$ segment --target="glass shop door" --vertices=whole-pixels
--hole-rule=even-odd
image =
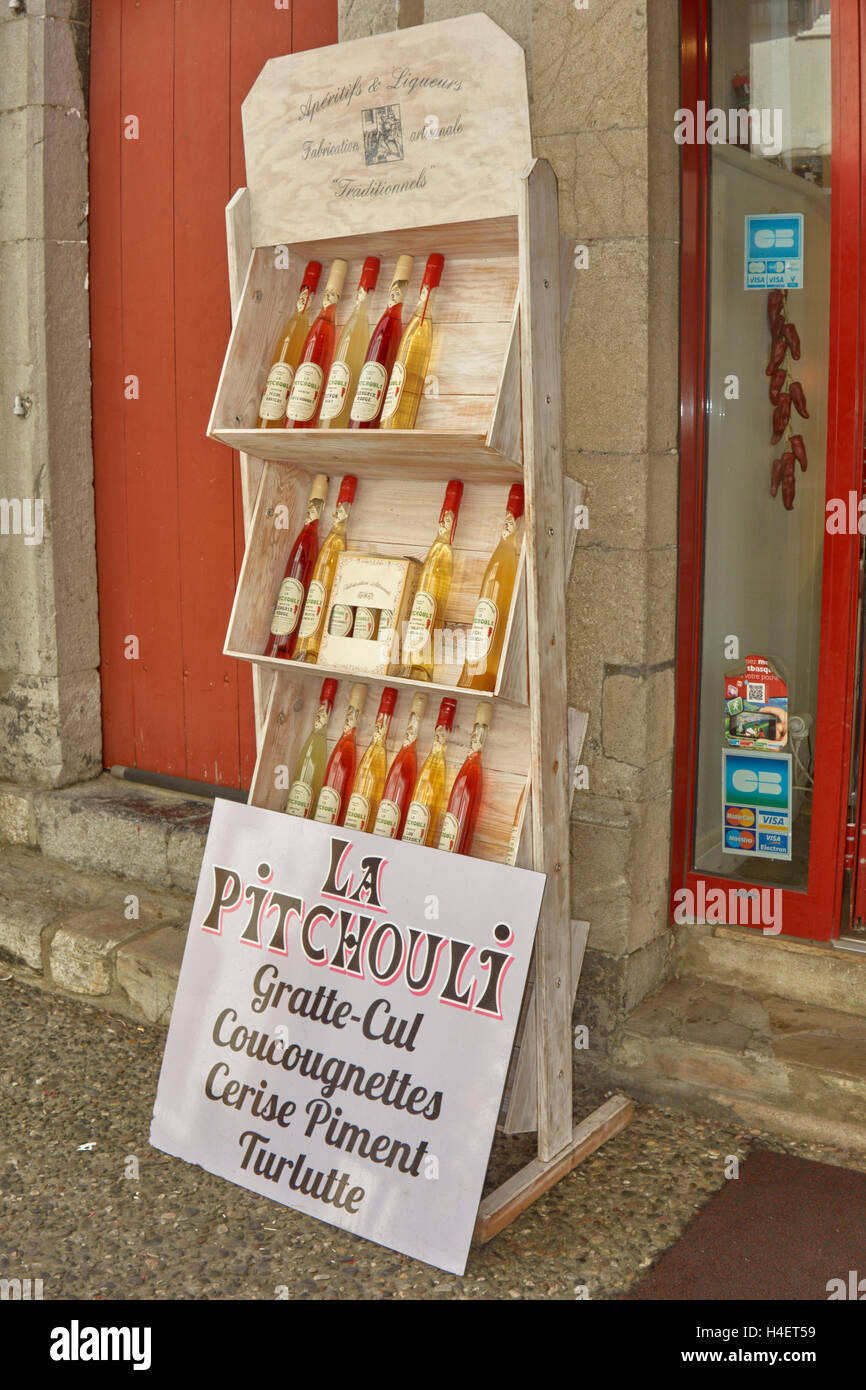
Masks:
[[[683,86],[683,155],[680,569],[673,874],[674,920],[707,920],[820,940],[840,934],[856,894],[850,853],[852,804],[863,805],[855,759],[863,738],[856,711],[861,536],[858,524],[862,479],[864,324],[862,53],[864,14],[859,0],[684,0],[682,14]]]

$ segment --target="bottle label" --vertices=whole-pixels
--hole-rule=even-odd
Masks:
[[[322,511],[324,507],[325,499],[323,498],[311,497],[309,500],[305,524],[308,525],[315,521],[319,520]]]
[[[470,743],[470,752],[481,752],[486,737],[488,726],[482,723],[478,723],[474,725]]]
[[[430,819],[429,809],[419,802],[413,800],[410,804],[408,809],[402,838],[404,842],[420,844],[426,843]]]
[[[362,422],[373,420],[377,414],[386,384],[387,374],[383,364],[376,362],[368,362],[362,367],[350,413],[352,420]]]
[[[414,654],[423,650],[433,624],[436,613],[436,602],[427,591],[419,590],[416,594],[410,616],[404,643],[405,653]]]
[[[358,607],[356,612],[353,637],[368,641],[373,637],[376,625],[374,611],[365,607]]]
[[[456,518],[454,513],[449,510],[443,510],[440,516],[438,527],[438,534],[439,538],[450,542],[453,537],[454,528],[456,523]]]
[[[381,417],[383,421],[389,418],[395,413],[401,396],[405,378],[405,368],[402,363],[396,362],[393,368],[385,399]]]
[[[311,292],[308,286],[303,286],[296,301],[296,311],[300,314],[305,311],[311,296]]]
[[[492,600],[482,597],[478,601],[467,641],[467,660],[472,663],[478,663],[485,659],[491,648],[499,615],[497,606]]]
[[[310,584],[299,630],[299,637],[304,638],[311,636],[317,631],[322,615],[326,596],[324,584],[317,580],[313,580]]]
[[[380,804],[377,814],[374,829],[374,834],[387,837],[392,839],[396,837],[400,820],[400,808],[396,803],[390,800],[383,800]]]
[[[460,824],[456,816],[450,812],[446,812],[443,822],[438,849],[453,853],[457,841],[460,829]]]
[[[323,786],[319,794],[314,819],[318,822],[333,824],[337,821],[339,815],[341,800],[339,793],[333,788],[329,786]]]
[[[347,708],[343,731],[344,734],[350,733],[357,726],[360,715],[360,709],[350,704]]]
[[[515,866],[519,846],[520,832],[516,825],[512,830],[509,842],[509,845],[505,862],[510,866]]]
[[[397,280],[395,279],[390,286],[388,298],[388,306],[392,307],[398,303],[402,303],[408,283],[408,280]]]
[[[310,420],[314,415],[318,402],[323,380],[323,373],[320,365],[307,361],[299,366],[295,375],[287,408],[287,417],[293,421],[302,422]]]
[[[511,512],[507,512],[503,526],[501,537],[504,541],[514,534],[517,528],[517,520]]]
[[[359,793],[353,792],[349,801],[344,823],[346,827],[355,830],[366,830],[370,812],[370,805],[368,799]]]
[[[319,732],[328,725],[332,705],[331,706],[328,702],[324,702],[319,707],[313,725],[313,732]]]
[[[325,390],[320,419],[331,419],[339,415],[345,404],[345,399],[348,392],[351,379],[351,372],[345,362],[339,361],[332,364]]]
[[[309,816],[312,800],[312,787],[303,782],[297,780],[290,789],[285,809],[287,814],[304,818]]]
[[[416,742],[418,737],[420,721],[420,714],[412,710],[409,716],[403,742],[404,747],[409,746]]]
[[[328,630],[331,635],[338,636],[347,636],[351,629],[353,620],[353,611],[350,606],[340,603],[335,603],[330,610]]]
[[[281,420],[285,418],[288,398],[294,375],[293,370],[287,363],[277,362],[272,365],[268,375],[265,388],[261,400],[259,414],[263,420]]]
[[[295,630],[304,596],[304,588],[297,578],[287,578],[282,581],[274,612],[270,631],[273,635],[282,636],[289,635]]]

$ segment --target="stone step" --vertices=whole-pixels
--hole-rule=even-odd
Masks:
[[[42,988],[107,1007],[140,1021],[166,1025],[171,1012],[193,899],[189,894],[157,888],[133,878],[119,878],[49,859],[33,849],[6,847],[0,850],[0,958],[4,971]]]
[[[590,1061],[588,1071],[602,1067],[607,1085],[614,1084],[640,1099],[716,1115],[729,1121],[866,1151],[866,1019],[850,1012],[828,1009],[770,993],[747,992],[732,985],[690,976],[670,981],[637,1008],[619,1031],[609,1062]]]
[[[866,953],[842,949],[833,945],[789,938],[768,936],[748,929],[724,926],[684,925],[676,929],[673,961],[675,973],[680,977],[691,976],[733,986],[751,993],[774,995],[822,1008],[866,1016]]]
[[[58,790],[32,790],[8,786],[0,788],[0,839],[40,849],[50,859],[102,873],[130,876],[155,887],[195,892],[213,805],[212,800],[139,786],[104,774],[93,781]]]

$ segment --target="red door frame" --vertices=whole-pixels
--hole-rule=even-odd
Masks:
[[[239,473],[227,448],[206,438],[206,426],[230,329],[224,206],[245,180],[240,105],[268,58],[337,42],[337,0],[205,0],[94,0],[91,11],[90,198],[90,259],[94,474],[100,630],[104,761],[233,787],[249,785],[256,754],[250,667],[221,655],[244,544]],[[128,398],[126,378],[137,378],[139,395]]]
[[[700,627],[704,507],[708,156],[707,145],[682,145],[681,338],[681,395],[678,617],[676,691],[677,713],[672,841],[672,914],[676,890],[685,887],[697,896],[702,882],[705,892],[752,886],[749,882],[697,874],[692,870],[697,721],[692,716],[700,673]],[[826,496],[840,498],[861,490],[866,344],[866,277],[863,264],[866,199],[863,176],[866,93],[863,89],[866,18],[861,10],[862,0],[831,0],[832,124],[833,128],[829,386]],[[859,536],[825,536],[818,705],[815,735],[815,781],[807,891],[783,891],[782,934],[825,941],[838,933],[842,906],[844,852],[851,770],[851,742],[855,680]],[[698,99],[710,103],[708,76],[709,0],[681,0],[682,108],[695,110]]]

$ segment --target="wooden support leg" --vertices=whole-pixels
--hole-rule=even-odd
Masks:
[[[546,1163],[537,1157],[481,1201],[474,1234],[474,1243],[483,1244],[501,1231],[545,1192],[570,1172],[603,1143],[626,1127],[633,1117],[635,1106],[630,1098],[617,1094],[605,1102],[573,1129],[570,1144]]]

